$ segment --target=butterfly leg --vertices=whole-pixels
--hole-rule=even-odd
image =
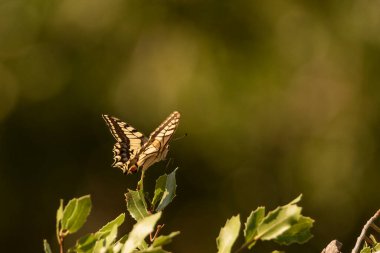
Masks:
[[[151,232],[150,234],[150,241],[153,242],[156,238],[158,235],[160,231],[165,225],[166,224],[161,224],[163,225],[157,225],[157,227],[154,235],[153,237]]]

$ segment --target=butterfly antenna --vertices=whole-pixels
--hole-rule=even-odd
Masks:
[[[174,139],[172,140],[175,141],[176,141],[188,136],[188,135],[186,132],[185,134],[181,136]]]

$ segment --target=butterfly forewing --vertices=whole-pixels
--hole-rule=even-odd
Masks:
[[[151,141],[158,140],[160,141],[162,146],[166,146],[166,145],[169,141],[173,135],[178,126],[179,122],[180,116],[179,112],[175,111],[150,135],[149,140],[147,144]]]
[[[169,147],[168,143],[173,135],[178,126],[180,117],[179,113],[175,111],[151,134],[148,141],[144,144],[139,153],[138,166],[143,168],[141,169],[146,169],[156,162],[160,161],[165,159]]]
[[[147,138],[140,132],[135,129],[135,128],[128,124],[115,117],[107,115],[102,115],[107,124],[108,125],[112,135],[113,135],[117,142],[122,142],[127,143],[129,149],[136,152],[136,151],[140,150],[141,146],[147,141]]]
[[[120,168],[124,171],[126,169],[124,165],[126,163],[131,159],[131,157],[136,155],[140,151],[141,147],[147,140],[147,139],[144,135],[128,124],[115,117],[107,115],[102,115],[109,128],[112,135],[113,135],[117,142],[114,146],[113,150],[114,156],[114,161],[113,166]]]

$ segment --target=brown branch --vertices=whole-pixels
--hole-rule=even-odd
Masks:
[[[360,249],[361,244],[363,240],[365,237],[366,233],[368,229],[371,225],[380,215],[380,208],[367,222],[364,226],[359,237],[357,239],[355,246],[352,251],[352,253],[358,253]]]

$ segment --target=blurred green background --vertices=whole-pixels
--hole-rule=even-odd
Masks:
[[[169,155],[173,162],[167,169],[164,161],[152,167],[147,176],[151,183],[164,171],[169,172],[179,165],[177,198],[166,210],[164,219],[166,226],[163,233],[180,229],[182,233],[168,249],[177,252],[216,252],[215,239],[227,218],[238,213],[245,217],[260,204],[272,208],[286,203],[303,192],[303,214],[315,218],[314,237],[307,245],[292,246],[288,252],[320,252],[333,238],[342,241],[346,252],[352,248],[363,224],[380,206],[378,191],[380,152],[380,2],[367,0],[341,1],[225,1],[169,0],[157,1],[133,0],[0,0],[0,196],[2,203],[0,210],[1,249],[5,252],[42,252],[42,239],[47,238],[55,248],[55,214],[60,198],[69,199],[91,193],[94,207],[88,223],[80,234],[95,230],[125,210],[123,192],[136,186],[137,176],[124,177],[119,169],[111,168],[113,139],[101,117],[102,112],[116,116],[148,134],[175,109],[183,114],[176,137],[188,133],[187,137],[172,143]],[[259,245],[263,252],[282,248],[271,244]],[[124,229],[129,230],[133,223],[131,219]]]

